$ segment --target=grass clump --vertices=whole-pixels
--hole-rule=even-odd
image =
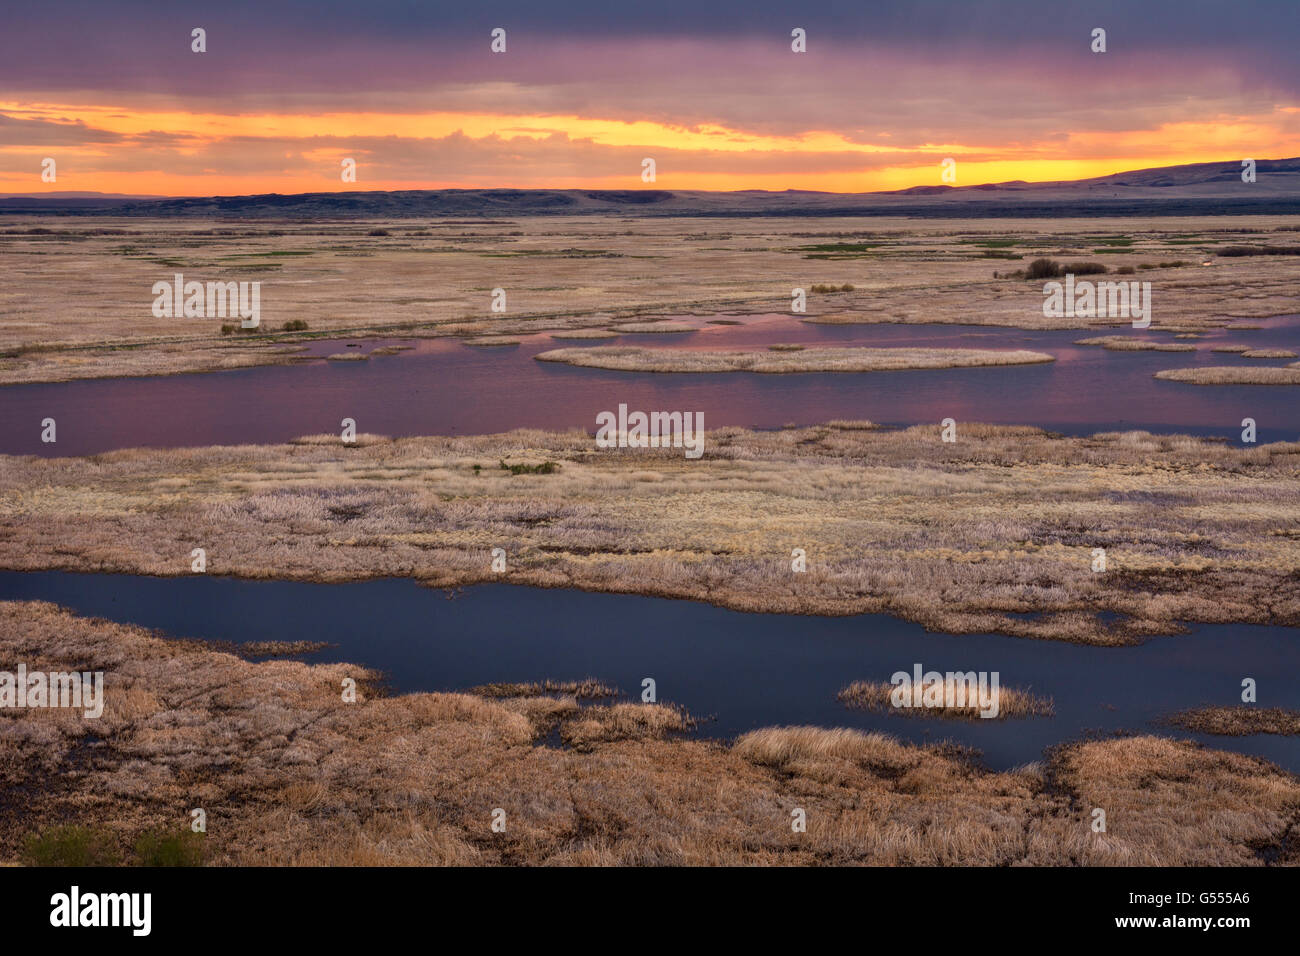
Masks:
[[[586,678],[579,681],[560,681],[549,679],[542,682],[497,682],[478,686],[470,689],[467,693],[490,698],[532,697],[547,694],[559,694],[570,695],[580,699],[595,699],[613,697],[618,694],[617,688],[606,684],[594,678]]]
[[[118,865],[120,859],[115,840],[106,830],[75,825],[65,825],[28,836],[23,845],[21,856],[24,865],[39,867],[101,867]]]
[[[1196,732],[1215,735],[1238,736],[1265,734],[1300,736],[1300,711],[1277,708],[1262,708],[1246,705],[1232,706],[1208,706],[1179,712],[1167,718],[1166,723]]]
[[[855,681],[840,691],[836,698],[849,708],[920,717],[934,717],[964,719],[981,719],[983,709],[974,685],[968,687],[948,674],[942,684],[941,691],[943,704],[935,706],[894,706],[892,697],[897,688],[894,684],[885,682]],[[1051,698],[1041,698],[1019,689],[999,687],[996,697],[997,709],[996,720],[1013,717],[1050,716],[1054,715],[1054,704]]]
[[[635,346],[598,346],[551,350],[534,356],[534,360],[621,371],[691,373],[742,372],[769,374],[816,372],[866,372],[891,370],[957,368],[1043,363],[1055,361],[1051,354],[1023,350],[1005,351],[999,350],[849,347],[771,348],[762,352],[750,350],[675,350],[646,348]]]
[[[847,283],[839,286],[832,284],[815,284],[810,287],[810,291],[814,293],[821,293],[850,292],[855,291],[855,286]]]
[[[205,835],[186,829],[169,832],[157,830],[144,833],[134,842],[138,865],[148,867],[197,867],[203,864]]]
[[[308,323],[304,320],[296,319],[285,322],[282,326],[282,330],[286,332],[304,331],[308,329]]]

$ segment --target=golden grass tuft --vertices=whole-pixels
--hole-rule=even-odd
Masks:
[[[982,719],[1001,719],[1054,715],[1054,704],[1051,698],[1038,697],[1027,691],[999,685],[997,697],[998,712],[995,718],[984,718],[974,684],[968,693],[962,684],[945,676],[942,686],[944,705],[894,707],[892,696],[897,687],[887,682],[854,681],[837,694],[837,699],[850,708],[915,717],[934,717],[971,720]]]

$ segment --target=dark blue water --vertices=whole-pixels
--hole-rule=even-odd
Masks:
[[[1198,340],[1175,340],[1170,333],[1114,329],[1109,334],[1197,344],[1196,353],[1114,352],[1072,343],[1104,331],[1036,332],[1004,328],[940,325],[822,326],[783,316],[744,316],[742,326],[717,326],[694,318],[698,330],[683,334],[628,335],[602,342],[557,340],[545,335],[528,337],[515,347],[476,348],[451,340],[407,340],[415,351],[356,362],[327,362],[328,353],[371,350],[384,342],[314,342],[299,365],[263,367],[208,374],[15,386],[0,389],[0,454],[79,455],[140,446],[166,447],[280,442],[309,433],[338,433],[342,418],[356,419],[358,431],[396,436],[494,433],[521,427],[595,430],[596,415],[626,402],[630,409],[703,412],[705,426],[775,427],[840,419],[865,419],[889,425],[935,424],[948,417],[964,422],[1034,425],[1069,434],[1135,429],[1240,438],[1242,418],[1255,418],[1260,442],[1300,438],[1300,386],[1199,386],[1153,379],[1155,371],[1199,365],[1285,365],[1287,360],[1260,360],[1209,351],[1213,345],[1229,343],[1300,350],[1300,318],[1253,319],[1263,330],[1217,330]],[[1029,349],[1053,354],[1053,364],[988,368],[829,374],[648,374],[585,369],[535,361],[533,355],[552,348],[611,343],[677,348],[760,347],[780,341],[825,346],[931,347]],[[41,443],[41,421],[49,416],[57,420],[57,444]]]
[[[231,641],[315,640],[339,645],[307,659],[354,662],[386,672],[394,692],[464,689],[485,682],[597,677],[638,700],[643,677],[655,679],[660,700],[683,704],[702,721],[698,733],[727,738],[764,725],[803,724],[879,729],[916,742],[949,738],[982,750],[989,765],[1001,769],[1039,759],[1045,747],[1092,732],[1130,730],[1191,736],[1211,746],[1260,756],[1300,772],[1300,739],[1273,736],[1213,737],[1163,729],[1151,722],[1172,711],[1204,704],[1238,704],[1242,677],[1256,679],[1260,705],[1300,708],[1300,631],[1277,626],[1201,626],[1188,635],[1155,639],[1136,647],[1104,648],[985,635],[934,635],[911,623],[879,614],[837,618],[744,614],[694,602],[500,585],[477,586],[452,595],[399,578],[341,584],[250,581],[204,576],[157,578],[123,575],[0,572],[0,599],[50,600],[83,613],[160,629],[169,635]],[[855,679],[885,680],[917,663],[937,671],[998,671],[1001,684],[1055,698],[1055,717],[1002,720],[946,721],[847,710],[834,699],[838,690]]]

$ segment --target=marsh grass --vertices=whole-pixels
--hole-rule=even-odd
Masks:
[[[302,656],[317,653],[334,646],[328,642],[305,640],[293,640],[291,641],[250,641],[230,646],[232,650],[246,657],[253,658]]]
[[[609,231],[601,218],[556,216],[518,221],[507,227],[484,220],[451,227],[441,220],[387,221],[373,225],[394,234],[378,242],[353,223],[323,222],[272,230],[257,222],[229,223],[215,230],[177,219],[133,220],[127,229],[117,219],[34,219],[31,228],[0,230],[13,298],[7,307],[16,320],[0,326],[0,384],[207,371],[298,361],[270,344],[273,336],[153,317],[134,306],[139,285],[157,277],[155,259],[186,261],[198,244],[212,260],[247,270],[272,270],[295,288],[296,314],[311,315],[311,330],[273,334],[370,337],[517,336],[644,321],[662,315],[732,316],[789,312],[789,289],[772,277],[788,274],[797,244],[868,245],[883,242],[883,247],[817,252],[817,285],[837,288],[857,284],[857,292],[811,295],[805,321],[845,323],[937,323],[1055,329],[1098,325],[1076,318],[1042,316],[1035,291],[1022,283],[992,280],[980,251],[998,251],[997,240],[1064,263],[1092,248],[1134,252],[1127,260],[1159,254],[1163,218],[1125,218],[1108,236],[1102,221],[1007,219],[985,245],[971,245],[970,222],[939,220],[739,217],[701,248],[697,219],[667,216],[639,221],[635,229]],[[1221,327],[1228,316],[1259,317],[1293,313],[1300,256],[1216,257],[1214,269],[1171,272],[1161,276],[1161,312],[1192,329]],[[1185,219],[1197,242],[1288,244],[1296,236],[1283,216],[1205,217]],[[505,315],[483,315],[483,293],[499,285],[500,256],[509,256],[514,281],[529,293]],[[61,305],[80,295],[88,269],[97,270],[103,290],[96,308],[69,311]],[[870,295],[863,295],[862,259],[871,261]],[[1147,261],[1140,269],[1172,268],[1181,263]],[[397,240],[423,232],[438,240]],[[356,301],[376,303],[376,309],[357,311]]]
[[[1300,385],[1300,369],[1288,367],[1205,366],[1196,368],[1163,370],[1155,373],[1154,378],[1205,386],[1214,385]]]
[[[1192,345],[1174,343],[1158,342],[1117,335],[1110,335],[1077,340],[1073,344],[1088,346],[1100,346],[1108,350],[1119,351],[1153,351],[1176,352],[1196,352],[1196,347]]]
[[[1265,348],[1261,349],[1251,349],[1241,353],[1244,358],[1265,359],[1293,359],[1297,357],[1297,352],[1288,349],[1272,348]]]
[[[533,356],[539,361],[613,370],[664,373],[688,373],[745,372],[773,374],[816,372],[859,372],[980,367],[1045,363],[1055,361],[1050,354],[1025,350],[1005,350],[846,347],[829,348],[782,345],[769,347],[768,351],[748,350],[685,350],[657,349],[634,346],[600,346],[551,350]]]
[[[1238,736],[1261,734],[1300,736],[1300,711],[1276,707],[1268,708],[1251,705],[1209,706],[1182,711],[1167,718],[1166,723],[1196,732],[1215,735]]]
[[[894,706],[892,697],[897,687],[887,682],[855,681],[837,693],[837,699],[847,707],[912,717],[935,717],[970,720],[985,719],[999,719],[1054,715],[1054,704],[1051,698],[1038,697],[1027,691],[1003,686],[998,687],[998,712],[996,718],[985,718],[974,686],[964,704],[956,703],[966,696],[966,687],[945,676],[941,691],[944,702],[942,706]]]
[[[660,333],[681,333],[695,331],[694,327],[685,323],[665,321],[657,322],[633,322],[613,326],[613,331],[620,333],[659,334]]]
[[[536,697],[545,694],[555,694],[571,696],[580,700],[605,698],[617,696],[619,692],[617,688],[593,678],[587,678],[580,681],[566,681],[548,680],[541,682],[509,682],[485,684],[469,689],[468,693],[490,698]]]
[[[773,431],[708,430],[702,459],[686,461],[678,448],[596,449],[591,433],[523,430],[496,436],[389,439],[364,433],[345,446],[336,433],[305,437],[289,445],[135,450],[81,458],[0,457],[0,566],[14,571],[51,569],[188,576],[191,547],[222,553],[224,573],[246,578],[337,581],[403,576],[444,588],[491,581],[703,600],[739,610],[826,614],[888,613],[945,631],[1120,644],[1181,631],[1187,621],[1300,625],[1300,444],[1279,442],[1243,448],[1199,438],[1131,432],[1064,438],[1034,428],[961,424],[958,443],[943,443],[938,424],[898,430],[841,422]],[[500,540],[513,541],[509,571],[491,574],[489,548]],[[809,571],[792,576],[788,556],[795,545],[809,549]],[[508,464],[541,465],[558,465],[552,474],[514,476]],[[1108,573],[1090,572],[1091,550],[1107,548]],[[790,527],[799,527],[805,544],[791,544]]]

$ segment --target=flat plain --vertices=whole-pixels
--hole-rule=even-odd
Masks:
[[[319,222],[0,216],[0,384],[201,371],[294,361],[294,346],[316,336],[501,336],[660,323],[676,317],[791,312],[793,288],[806,290],[805,321],[824,323],[939,323],[1039,328],[1116,328],[1123,321],[1044,317],[1042,283],[1011,276],[1037,258],[1099,264],[1152,284],[1153,328],[1183,332],[1295,311],[1300,256],[1219,256],[1234,247],[1295,245],[1294,216],[1013,219],[587,217]],[[255,335],[234,328],[238,319],[154,317],[152,286],[179,273],[188,281],[262,281],[262,324]],[[505,290],[505,312],[492,312],[493,289]],[[306,331],[284,332],[285,322],[307,322]]]

